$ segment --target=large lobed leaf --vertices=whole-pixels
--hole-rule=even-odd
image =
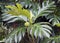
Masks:
[[[48,37],[49,38],[51,33],[50,29],[51,30],[53,29],[48,25],[44,24],[46,25],[38,23],[36,24],[35,24],[31,27],[30,34],[33,36],[43,38],[44,37]]]
[[[24,37],[26,30],[23,26],[23,28],[19,27],[16,29],[8,35],[6,36],[8,37],[6,37],[4,42],[7,43],[11,43],[15,42],[16,43],[21,41],[22,37]],[[14,41],[13,42],[13,40],[14,40]]]

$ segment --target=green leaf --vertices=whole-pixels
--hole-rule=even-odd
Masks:
[[[40,37],[41,38],[46,37],[50,38],[51,31],[49,31],[53,29],[49,26],[45,24],[46,25],[39,23],[34,24],[31,28],[30,33],[30,34],[35,36],[36,37]]]
[[[17,42],[17,38],[16,40],[17,37],[19,42],[20,42],[21,38],[24,37],[26,29],[24,28],[26,27],[20,28],[22,27],[19,27],[13,31],[8,35],[7,36],[5,39],[6,39],[5,42],[8,43],[9,41],[9,43],[14,40],[15,37],[15,42]],[[12,39],[12,40],[11,41],[11,39]]]
[[[41,16],[45,16],[50,15],[48,14],[54,12],[54,10],[56,6],[55,7],[54,2],[49,2],[49,0],[47,1],[42,3],[42,9],[39,5],[38,10],[39,8],[38,13],[35,18],[36,21],[36,17],[37,18]],[[46,3],[46,4],[45,5],[45,3]],[[51,6],[52,6],[52,7],[51,8]],[[54,9],[53,10],[53,8],[54,8]]]

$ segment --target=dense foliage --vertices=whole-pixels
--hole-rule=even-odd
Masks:
[[[2,3],[0,6],[1,7],[0,14],[0,31],[1,35],[0,33],[0,39],[1,41],[0,42],[11,43],[60,43],[60,28],[59,30],[60,26],[60,5],[58,0],[56,2],[53,0],[28,0],[30,1],[26,0],[15,0],[17,1],[14,0],[13,2],[9,3],[7,2],[6,4],[4,1],[5,4]]]

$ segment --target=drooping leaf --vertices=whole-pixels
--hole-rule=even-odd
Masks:
[[[15,43],[17,43],[18,40],[20,42],[22,37],[24,37],[26,30],[25,28],[20,28],[19,26],[17,29],[14,30],[14,31],[9,34],[5,39],[5,42],[8,43],[8,42],[10,43],[11,42],[13,43],[13,40],[15,41]],[[11,40],[11,39],[13,39]],[[18,38],[18,39],[17,39]],[[15,39],[15,40],[14,39]]]
[[[39,24],[41,23],[36,23],[38,24],[34,24],[31,28],[30,34],[35,36],[36,37],[41,37],[39,38],[48,37],[49,38],[51,33],[50,29],[51,31],[52,29],[50,26],[42,24],[44,25]]]

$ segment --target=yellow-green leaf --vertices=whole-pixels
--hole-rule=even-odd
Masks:
[[[60,27],[60,23],[58,23],[54,25],[58,26],[56,27]]]
[[[6,8],[11,9],[7,11],[7,13],[12,15],[15,16],[21,16],[19,15],[26,16],[29,20],[29,22],[32,22],[32,19],[33,15],[30,11],[26,9],[22,9],[22,5],[18,3],[16,3],[16,6],[11,5],[5,6]]]
[[[22,5],[18,3],[16,3],[16,5],[18,9],[22,9]]]

